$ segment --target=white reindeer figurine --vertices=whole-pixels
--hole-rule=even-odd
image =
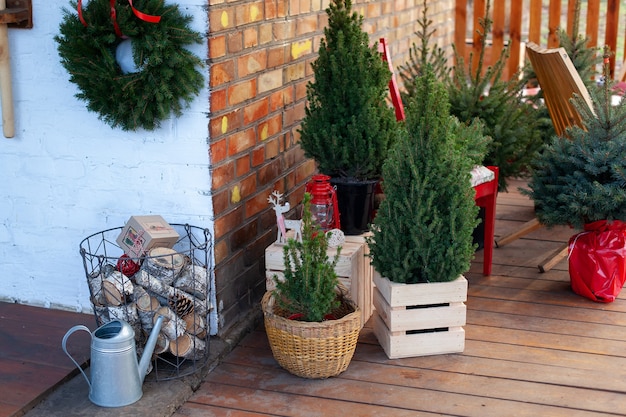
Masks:
[[[268,202],[272,204],[275,212],[278,226],[277,241],[279,244],[283,244],[287,243],[287,230],[294,230],[294,238],[301,243],[302,237],[301,231],[302,227],[302,220],[295,220],[285,219],[284,214],[290,210],[290,204],[287,202],[281,206],[282,194],[276,190],[268,197]]]

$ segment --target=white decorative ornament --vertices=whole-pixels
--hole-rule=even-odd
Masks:
[[[345,236],[343,232],[339,229],[330,229],[326,234],[328,241],[328,246],[333,248],[338,247],[344,244],[345,242]]]
[[[116,56],[116,60],[121,69],[124,74],[140,72],[142,68],[138,68],[135,64],[133,56],[132,39],[126,39],[121,42],[117,45],[115,56]]]
[[[302,220],[292,220],[284,218],[284,213],[288,212],[290,208],[290,204],[287,201],[285,204],[281,204],[283,196],[279,191],[275,190],[268,198],[268,202],[273,205],[276,216],[278,229],[277,244],[286,244],[288,239],[287,236],[287,231],[293,230],[294,234],[294,239],[302,243]]]

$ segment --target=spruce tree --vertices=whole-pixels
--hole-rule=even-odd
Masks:
[[[423,75],[427,65],[430,65],[437,79],[443,81],[449,78],[451,69],[447,64],[446,52],[436,44],[431,45],[431,39],[436,30],[430,28],[433,22],[427,16],[428,13],[427,0],[424,0],[423,4],[422,17],[418,21],[420,28],[415,34],[418,37],[419,43],[413,43],[409,51],[409,61],[403,65],[400,65],[399,70],[400,77],[403,82],[406,92],[401,93],[404,101],[408,100],[409,96],[415,95],[415,87],[414,80]]]
[[[463,58],[455,51],[457,65],[448,90],[451,107],[451,114],[463,122],[468,122],[477,117],[483,121],[486,135],[494,139],[482,164],[498,166],[500,170],[499,185],[500,190],[506,190],[506,179],[527,173],[531,163],[544,144],[540,131],[541,118],[534,108],[523,101],[521,95],[526,83],[518,78],[517,74],[511,75],[508,81],[503,79],[503,74],[509,54],[509,46],[504,48],[497,62],[492,66],[484,68],[484,56],[487,45],[487,33],[491,31],[492,22],[490,18],[486,17],[480,20],[481,30],[480,34],[481,50],[476,68],[472,71],[474,57],[471,53],[467,69]],[[487,2],[487,13],[489,9],[489,2]]]
[[[574,126],[567,130],[567,135],[562,137],[554,136],[552,142],[536,160],[529,185],[531,191],[523,191],[534,200],[538,219],[547,226],[560,225],[570,225],[580,229],[587,223],[599,220],[626,220],[626,102],[622,99],[618,105],[612,106],[613,83],[610,79],[608,63],[604,65],[605,82],[602,88],[593,88],[589,90],[594,109],[589,108],[581,97],[574,97],[573,102],[584,122],[584,128]]]
[[[302,242],[290,238],[284,249],[284,281],[280,281],[274,276],[276,284],[275,296],[277,306],[290,314],[303,314],[302,320],[310,322],[322,322],[325,316],[338,306],[336,288],[338,284],[338,278],[334,268],[337,264],[341,248],[339,247],[333,259],[329,260],[327,254],[328,244],[326,236],[313,220],[310,208],[311,195],[305,192],[303,202],[302,233]]]
[[[328,15],[328,25],[324,30],[324,37],[321,41],[318,58],[312,65],[314,80],[307,84],[307,96],[308,102],[300,131],[301,135],[300,144],[306,155],[316,161],[321,172],[332,177],[345,177],[360,180],[376,180],[380,178],[382,164],[397,132],[394,110],[387,104],[388,86],[391,75],[387,65],[381,58],[376,45],[370,47],[368,34],[362,30],[363,17],[352,11],[351,0],[332,0],[326,11]]]
[[[415,79],[415,94],[407,101],[406,120],[406,130],[391,150],[388,158],[383,167],[383,190],[385,195],[371,229],[373,234],[369,241],[372,264],[381,275],[395,282],[408,283],[452,281],[468,269],[475,250],[472,240],[472,233],[477,223],[477,207],[474,202],[474,192],[470,184],[470,174],[474,161],[468,154],[467,144],[485,142],[479,123],[469,129],[450,115],[448,99],[444,85],[437,80],[432,70],[428,68],[422,76]]]
[[[484,55],[487,48],[487,35],[491,29],[492,21],[487,17],[480,20],[481,28],[480,32],[481,52],[477,58],[471,53],[467,68],[464,58],[458,54],[453,44],[456,62],[453,74],[447,66],[447,60],[443,51],[435,45],[429,47],[431,36],[435,32],[429,29],[433,21],[427,20],[425,8],[420,24],[420,29],[416,34],[421,42],[411,47],[409,63],[400,67],[406,93],[402,95],[404,101],[414,94],[412,79],[421,76],[423,67],[427,63],[432,66],[437,78],[444,82],[447,88],[451,114],[466,124],[477,118],[483,122],[485,134],[493,139],[483,160],[475,163],[498,166],[500,170],[499,185],[500,190],[506,190],[506,179],[526,173],[531,162],[545,142],[541,135],[541,128],[547,125],[551,127],[550,119],[540,113],[520,98],[526,82],[518,79],[517,74],[511,76],[508,82],[502,78],[509,52],[508,45],[502,52],[497,62],[488,68],[484,68]],[[478,59],[476,69],[472,71],[474,59]],[[487,16],[490,8],[490,2],[487,2]]]

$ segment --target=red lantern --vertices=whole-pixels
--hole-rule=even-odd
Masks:
[[[305,191],[311,194],[311,210],[312,216],[324,232],[333,229],[340,229],[340,222],[337,198],[335,189],[330,183],[330,176],[319,174],[313,176],[310,182],[306,186]]]

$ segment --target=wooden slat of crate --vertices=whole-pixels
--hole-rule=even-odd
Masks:
[[[409,334],[402,332],[395,334],[389,331],[376,310],[373,315],[374,332],[380,344],[383,348],[387,356],[392,359],[440,354],[456,353],[463,352],[465,339],[465,330],[461,327],[450,328],[446,331],[425,333]]]
[[[367,322],[371,316],[373,311],[373,268],[370,262],[369,253],[369,248],[365,239],[371,233],[367,233],[357,236],[346,236],[346,244],[358,244],[363,252],[356,254],[356,261],[360,263],[357,269],[357,275],[358,279],[352,280],[355,287],[351,293],[361,309],[362,313],[363,323]]]
[[[374,283],[379,290],[381,294],[389,303],[392,307],[428,305],[453,302],[464,302],[467,298],[467,280],[462,276],[453,281],[447,282],[439,282],[411,285],[391,282],[387,279],[383,279],[378,272],[374,271],[373,276]]]
[[[380,293],[378,288],[374,288],[373,304],[379,316],[383,321],[391,332],[402,332],[464,326],[466,323],[466,305],[461,302],[450,303],[449,305],[424,308],[407,309],[406,307],[391,307]]]
[[[280,282],[284,280],[284,271],[274,271],[266,270],[266,290],[268,291],[275,290],[276,286],[274,279],[275,275]],[[340,283],[344,286],[349,290],[351,289],[351,278],[345,277],[338,277]]]
[[[362,244],[355,242],[346,242],[342,247],[339,259],[335,269],[338,276],[343,277],[349,277],[353,275],[355,253],[359,251],[363,252]],[[267,248],[265,253],[266,269],[272,271],[284,271],[283,250],[284,245],[281,245],[274,243]],[[327,252],[330,259],[336,254],[336,248],[329,248]]]

